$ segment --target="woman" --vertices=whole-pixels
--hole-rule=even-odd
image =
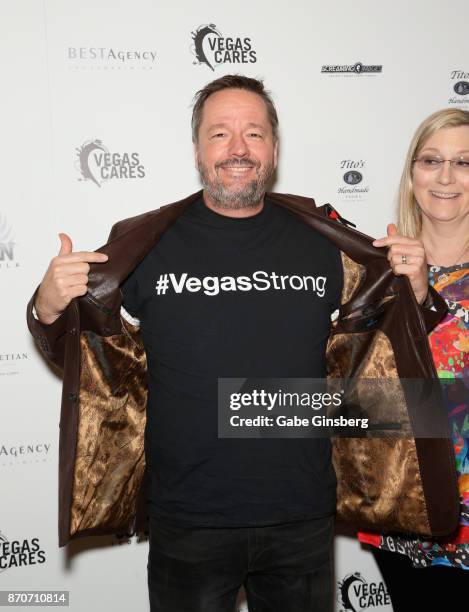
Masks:
[[[422,257],[426,256],[429,282],[444,298],[448,307],[447,315],[431,334],[429,340],[438,376],[442,379],[455,453],[461,506],[459,531],[447,540],[429,541],[404,536],[359,534],[359,540],[373,545],[373,552],[386,582],[395,611],[424,609],[426,604],[434,609],[436,593],[463,605],[462,589],[469,586],[469,575],[460,570],[469,570],[469,277],[469,112],[457,109],[445,109],[432,114],[419,127],[410,145],[400,185],[398,219],[399,237],[395,226],[388,227],[388,237],[374,242],[375,246],[389,246],[388,257],[395,273],[402,274],[412,268],[415,276],[422,275]]]

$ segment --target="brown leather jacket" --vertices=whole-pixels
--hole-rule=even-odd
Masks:
[[[146,359],[139,331],[120,317],[121,297],[119,286],[187,207],[201,197],[201,191],[181,201],[117,223],[112,229],[108,243],[98,250],[110,256],[105,264],[91,264],[87,295],[73,300],[63,315],[51,325],[42,325],[32,315],[35,293],[28,305],[28,326],[45,356],[63,371],[63,384],[59,452],[59,546],[78,536],[133,530],[141,502],[145,470],[144,437],[146,399]],[[269,198],[327,237],[341,249],[344,272],[344,282],[338,318],[332,328],[327,349],[328,372],[331,377],[402,378],[431,378],[436,376],[426,335],[446,313],[444,303],[432,289],[436,310],[419,308],[406,277],[396,277],[389,268],[384,249],[373,248],[370,238],[341,223],[328,205],[317,209],[311,198],[271,193]],[[365,438],[336,438],[333,442],[333,458],[338,480],[338,515],[360,528],[404,531],[436,536],[449,533],[457,527],[459,508],[453,451],[449,439]],[[411,423],[413,407],[403,391],[398,399],[401,409]]]

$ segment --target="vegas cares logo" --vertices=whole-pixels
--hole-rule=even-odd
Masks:
[[[178,277],[172,273],[160,275],[156,283],[155,288],[157,295],[164,295],[171,289],[177,294],[182,294],[184,290],[191,293],[202,292],[208,296],[215,296],[223,292],[248,292],[254,290],[258,291],[277,290],[297,290],[313,291],[320,297],[324,297],[325,293],[326,277],[318,276],[280,275],[274,272],[256,271],[250,276],[225,276],[221,277],[213,276],[206,276],[200,279],[196,277],[191,277],[185,272]]]
[[[214,71],[217,66],[224,64],[248,64],[257,62],[257,56],[252,44],[251,38],[247,37],[233,36],[223,36],[215,24],[211,23],[212,24],[200,25],[195,31],[191,32],[192,42],[190,49],[196,59],[193,63],[199,65],[204,64]]]
[[[4,534],[0,532],[0,573],[14,567],[21,567],[45,563],[46,559],[45,551],[41,549],[39,538],[15,540],[10,541]]]
[[[141,164],[138,152],[110,152],[100,139],[86,141],[82,146],[76,149],[77,159],[76,157],[75,166],[80,175],[79,181],[91,181],[99,187],[104,183],[111,180],[134,179],[141,179],[145,177],[145,167]]]
[[[359,572],[346,575],[344,579],[338,583],[338,595],[337,600],[340,606],[339,612],[359,612],[368,608],[374,609],[378,606],[391,606],[391,601],[384,582],[367,582]]]

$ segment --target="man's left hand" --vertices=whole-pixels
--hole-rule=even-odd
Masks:
[[[408,277],[418,303],[421,304],[425,301],[428,291],[428,277],[426,255],[423,243],[420,240],[399,235],[395,224],[389,224],[387,227],[387,237],[373,241],[373,246],[380,247],[389,246],[387,256],[394,274],[399,275],[405,275]]]

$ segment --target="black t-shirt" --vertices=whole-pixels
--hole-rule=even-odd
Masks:
[[[334,513],[336,481],[330,458],[330,441],[326,439],[240,439],[218,438],[217,390],[219,377],[240,377],[319,378],[325,376],[325,348],[330,329],[330,313],[337,308],[342,284],[342,268],[338,248],[291,214],[267,200],[260,214],[242,219],[223,216],[206,207],[202,199],[190,207],[163,236],[123,285],[123,307],[139,320],[148,363],[148,397],[145,451],[150,481],[149,494],[150,515],[180,524],[220,527],[276,524]],[[312,291],[311,283],[301,290],[303,276],[323,277]]]

